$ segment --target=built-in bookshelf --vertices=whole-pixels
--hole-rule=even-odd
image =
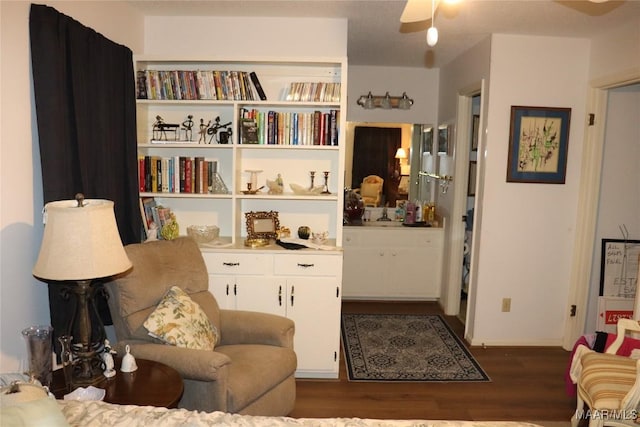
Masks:
[[[180,225],[180,234],[186,234],[187,225],[218,225],[222,240],[234,247],[241,247],[246,235],[245,213],[253,211],[277,211],[282,225],[294,231],[303,224],[316,231],[328,231],[332,242],[341,247],[344,176],[344,116],[346,64],[345,58],[286,60],[217,60],[168,58],[139,56],[135,58],[137,91],[139,189],[142,197],[154,197],[161,205],[170,207]],[[247,192],[251,171],[257,171],[258,193]],[[269,191],[269,184],[279,178],[284,182],[279,195]],[[298,190],[325,185],[325,173],[327,192]]]
[[[346,86],[346,58],[268,59],[197,59],[140,56],[134,59],[138,87],[137,118],[139,186],[142,213],[147,205],[160,206],[175,216],[182,236],[189,225],[217,225],[221,238],[201,248],[209,275],[209,288],[222,308],[261,311],[287,316],[296,322],[295,350],[298,357],[298,377],[337,378],[340,353],[339,334],[342,269],[342,243]],[[274,244],[258,247],[245,245],[248,219],[261,212],[278,215],[279,225],[288,228],[294,238],[299,227],[307,225],[312,231],[327,232],[329,237],[322,249],[289,250]]]

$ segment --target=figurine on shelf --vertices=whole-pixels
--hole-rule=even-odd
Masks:
[[[194,124],[193,119],[193,115],[188,115],[186,120],[182,122],[182,126],[185,131],[185,140],[192,142],[192,129]]]
[[[170,213],[170,219],[163,226],[160,231],[160,234],[164,240],[171,240],[176,239],[179,235],[179,224],[178,224],[174,213]]]
[[[158,228],[155,222],[152,221],[149,226],[148,232],[147,235],[147,239],[144,241],[147,242],[158,240]]]
[[[215,142],[219,144],[227,144],[231,142],[230,140],[232,133],[230,128],[231,122],[220,124],[220,116],[216,116],[214,125],[207,130],[207,134],[211,136],[209,140],[209,144],[213,143],[215,138]],[[219,130],[219,137],[217,137]]]
[[[199,139],[198,143],[206,143],[206,136],[208,132],[209,128],[211,124],[211,120],[206,124],[204,123],[204,119],[200,118],[199,133]]]
[[[165,122],[161,116],[157,115],[156,120],[153,125],[153,140],[163,140],[168,141],[167,135],[167,131],[174,133],[174,140],[177,140],[177,128],[180,126],[177,124],[170,124]]]
[[[271,181],[272,180],[267,180],[266,182],[269,189],[267,194],[278,195],[283,194],[283,180],[281,176],[281,174],[278,174],[275,180]]]

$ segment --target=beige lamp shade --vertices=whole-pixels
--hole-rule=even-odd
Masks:
[[[118,231],[112,201],[87,199],[83,201],[83,206],[78,206],[77,200],[58,201],[47,203],[44,210],[45,220],[44,235],[37,262],[33,270],[34,276],[42,279],[59,281],[86,280],[107,277],[126,271],[132,266],[124,250]]]
[[[404,148],[401,147],[397,149],[395,156],[395,158],[400,159],[405,159],[407,158],[407,154]]]

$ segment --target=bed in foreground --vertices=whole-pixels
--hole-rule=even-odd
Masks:
[[[113,426],[117,427],[156,426],[166,427],[179,426],[199,427],[210,426],[271,427],[306,426],[311,427],[425,427],[541,427],[537,425],[524,422],[498,422],[427,420],[383,420],[348,418],[301,418],[252,416],[231,414],[220,412],[207,413],[180,409],[172,409],[126,405],[116,405],[98,401],[83,402],[77,401],[59,401],[58,404],[68,422],[71,426],[94,427]]]

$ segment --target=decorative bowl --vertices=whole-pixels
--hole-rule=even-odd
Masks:
[[[218,238],[219,236],[219,228],[214,225],[191,225],[187,227],[187,235],[193,239],[199,244],[208,243]]]
[[[318,195],[322,194],[323,186],[317,186],[311,189],[303,187],[303,186],[296,184],[291,183],[290,186],[295,195]]]
[[[76,389],[72,392],[64,395],[63,399],[66,400],[93,401],[100,401],[104,399],[106,393],[106,389],[97,388],[93,386],[90,386],[86,388],[82,387]]]

